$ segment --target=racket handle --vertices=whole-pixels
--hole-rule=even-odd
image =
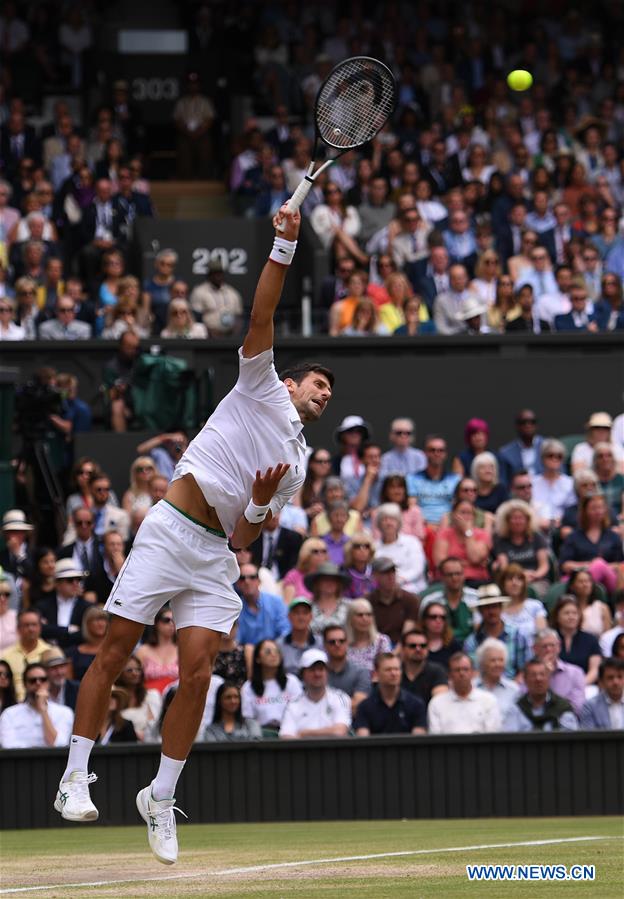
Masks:
[[[309,179],[306,177],[300,182],[292,196],[288,201],[286,205],[289,212],[295,212],[300,208],[307,196],[313,184],[313,179]],[[277,230],[281,232],[285,231],[285,223],[283,222],[278,226]]]

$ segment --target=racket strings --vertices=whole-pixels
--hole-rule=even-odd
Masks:
[[[326,143],[338,149],[358,146],[372,139],[381,129],[394,110],[395,102],[395,83],[391,72],[382,64],[367,58],[355,58],[346,61],[332,72],[322,88],[317,101],[316,121],[319,134]]]

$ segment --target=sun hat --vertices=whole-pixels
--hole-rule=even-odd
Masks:
[[[34,526],[28,523],[24,511],[17,509],[7,511],[3,516],[2,523],[2,530],[7,531],[34,531]]]

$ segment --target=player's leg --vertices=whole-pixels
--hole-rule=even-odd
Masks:
[[[179,667],[180,674],[177,692],[165,716],[162,733],[162,751],[159,769],[153,782],[138,793],[136,801],[138,810],[148,825],[148,838],[151,849],[158,860],[166,864],[172,864],[177,858],[178,851],[174,810],[176,785],[199,729],[203,714],[214,661],[219,650],[221,633],[202,627],[190,626],[181,628],[178,633]]]
[[[111,687],[121,672],[143,632],[145,625],[113,615],[104,641],[83,679],[79,691],[67,765],[60,783],[54,806],[66,820],[83,821],[97,820],[98,813],[89,796],[89,784],[95,780],[95,775],[88,775],[89,756],[109,705]]]

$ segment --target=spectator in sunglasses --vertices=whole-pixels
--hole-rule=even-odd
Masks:
[[[37,662],[26,666],[24,673],[25,696],[24,701],[16,704],[5,710],[0,717],[0,748],[9,749],[63,746],[68,744],[73,723],[73,713],[69,708],[49,700],[48,685],[48,675],[45,667]]]

